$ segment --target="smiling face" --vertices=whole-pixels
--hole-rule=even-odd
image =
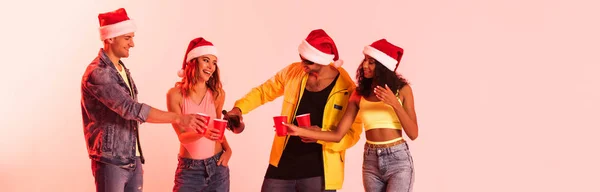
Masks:
[[[201,56],[194,58],[187,62],[184,68],[183,77],[181,81],[177,83],[185,94],[189,94],[193,90],[196,85],[204,84],[213,92],[213,96],[218,97],[220,92],[222,92],[222,85],[220,79],[219,72],[219,68],[217,62],[217,57],[210,54],[206,54]]]
[[[361,65],[362,70],[363,74],[363,77],[366,78],[370,79],[374,77],[375,75],[375,71],[376,63],[375,59],[367,55],[365,55],[365,57],[362,62]]]
[[[129,55],[129,49],[133,47],[134,47],[134,40],[133,42],[134,33],[129,33],[120,36],[108,39],[107,39],[109,43],[110,48],[114,55],[119,58],[127,58]]]
[[[197,72],[195,77],[197,78],[198,82],[205,82],[209,81],[209,80],[213,74],[217,69],[217,57],[209,54],[210,55],[203,55],[195,59],[194,59],[197,65],[196,72]]]

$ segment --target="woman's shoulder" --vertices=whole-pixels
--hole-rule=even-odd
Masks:
[[[170,88],[167,93],[167,98],[170,100],[174,99],[177,100],[181,100],[183,97],[183,93],[179,86],[175,86],[175,87]]]
[[[215,101],[215,103],[224,102],[225,98],[225,93],[224,89],[220,88],[222,89],[219,89],[214,92],[216,92],[215,94],[212,90],[211,93],[212,94]]]
[[[354,103],[359,104],[361,99],[362,99],[363,96],[359,94],[361,93],[358,92],[358,90],[354,90],[351,95],[349,101]]]
[[[409,94],[413,95],[412,94],[412,89],[410,85],[408,84],[407,84],[400,89],[400,94],[404,95]]]
[[[399,97],[398,97],[401,101],[402,104],[406,98],[413,98],[413,92],[411,86],[408,84],[404,85],[399,91]]]

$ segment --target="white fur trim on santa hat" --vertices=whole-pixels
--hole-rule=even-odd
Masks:
[[[365,46],[363,52],[363,53],[372,57],[379,62],[392,71],[394,71],[398,62],[397,60],[391,57],[385,53],[377,49],[370,46]]]
[[[129,33],[135,32],[136,28],[135,23],[131,20],[126,20],[121,22],[109,25],[106,25],[99,28],[100,34],[100,38],[102,41],[106,39],[115,37],[123,35]]]
[[[199,57],[203,55],[211,54],[215,56],[217,56],[217,50],[215,46],[205,45],[207,46],[200,46],[193,49],[187,54],[186,62],[189,62],[195,58]]]
[[[336,68],[338,68],[342,66],[343,64],[343,60],[339,59],[338,60],[332,63],[332,65]]]
[[[317,49],[311,45],[305,40],[303,40],[299,46],[298,49],[299,53],[306,59],[318,64],[324,65],[328,65],[334,62],[333,59],[336,55],[324,53]]]

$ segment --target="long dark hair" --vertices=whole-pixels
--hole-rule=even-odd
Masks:
[[[179,87],[184,95],[189,95],[191,89],[197,84],[200,77],[201,72],[198,66],[199,62],[197,57],[189,62],[186,66],[184,70],[184,75],[181,81],[176,83],[176,86]],[[213,93],[215,101],[219,96],[222,90],[222,84],[220,80],[219,69],[218,64],[215,64],[215,70],[212,75],[206,83],[208,89],[210,89]]]
[[[383,65],[378,61],[374,59],[375,65],[374,75],[373,78],[364,78],[364,72],[362,66],[362,62],[359,66],[357,70],[356,77],[358,83],[357,92],[360,96],[369,97],[373,92],[374,87],[378,85],[378,86],[385,87],[386,84],[395,94],[408,83],[401,75],[397,75],[394,71],[390,70]],[[368,58],[365,58],[364,62]]]

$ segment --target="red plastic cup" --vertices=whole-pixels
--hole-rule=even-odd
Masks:
[[[219,135],[218,140],[222,141],[224,136],[224,132],[227,126],[227,122],[226,120],[218,119],[214,119],[213,122],[214,128],[218,129],[219,131]]]
[[[202,113],[197,113],[197,115],[198,115],[205,119],[207,127],[209,125],[211,117],[209,115]],[[204,134],[205,131],[204,129],[204,132],[203,132],[199,134]]]
[[[273,117],[273,118],[276,130],[276,134],[279,136],[286,136],[287,134],[287,127],[282,123],[287,123],[287,116],[277,116]]]
[[[307,114],[304,114],[296,116],[296,119],[299,127],[311,127],[310,113],[305,113]]]

